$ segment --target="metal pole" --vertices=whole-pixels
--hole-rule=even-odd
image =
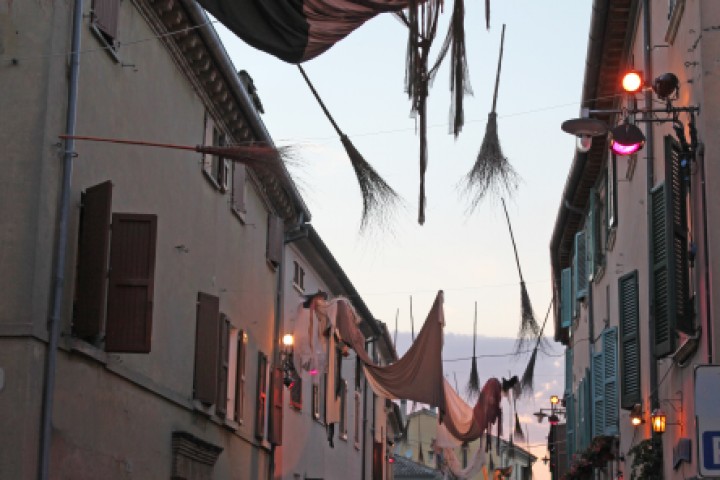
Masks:
[[[49,322],[49,342],[46,358],[45,378],[43,389],[38,478],[44,480],[48,478],[51,438],[53,398],[55,384],[57,351],[65,287],[64,277],[65,273],[68,236],[68,222],[74,148],[74,139],[66,138],[63,162],[63,175],[59,208],[58,235],[55,254],[54,283],[51,311]],[[76,124],[80,58],[83,0],[75,0],[73,16],[72,43],[66,123],[67,135],[71,136],[75,134]]]

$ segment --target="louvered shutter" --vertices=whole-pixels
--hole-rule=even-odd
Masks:
[[[641,373],[640,353],[638,287],[637,270],[619,278],[619,310],[620,332],[620,357],[621,391],[620,400],[622,409],[631,409],[635,403],[641,403],[641,391],[640,387]]]
[[[566,412],[567,420],[566,418],[567,428],[566,432],[567,438],[567,451],[569,462],[572,462],[572,458],[576,451],[576,441],[577,424],[575,407],[575,396],[572,394],[566,397]]]
[[[618,427],[619,409],[617,394],[617,328],[613,327],[605,330],[602,337],[603,342],[604,370],[604,431],[604,435],[618,435]]]
[[[588,446],[591,444],[593,436],[593,417],[594,419],[593,410],[592,387],[592,378],[590,369],[586,369],[584,381],[585,414],[584,420],[582,425],[585,438],[585,445]]]
[[[577,440],[577,449],[581,452],[586,446],[586,437],[585,433],[586,417],[587,414],[586,409],[585,386],[587,379],[583,378],[580,382],[578,388],[578,403]]]
[[[268,218],[268,223],[267,246],[266,250],[267,258],[274,266],[278,266],[282,260],[282,252],[284,240],[284,225],[283,221],[278,215],[270,214]]]
[[[198,294],[196,320],[195,368],[194,377],[194,398],[208,405],[215,403],[218,389],[218,367],[220,326],[219,317],[219,297],[200,292]]]
[[[573,352],[572,348],[567,347],[565,351],[565,395],[572,393],[573,379]]]
[[[588,275],[587,268],[588,264],[587,259],[587,241],[585,231],[575,233],[575,251],[574,255],[575,273],[574,277],[575,283],[575,295],[576,299],[583,299],[587,296],[588,280]]]
[[[605,365],[604,360],[604,352],[595,352],[592,356],[592,384],[593,412],[592,433],[593,437],[603,435],[605,427],[605,415],[604,386],[605,374],[604,369]]]
[[[269,421],[268,441],[272,444],[277,446],[282,445],[283,431],[282,433],[283,411],[283,373],[281,368],[275,368],[272,375],[271,388],[272,393],[270,414]]]
[[[242,420],[244,413],[245,393],[246,365],[247,343],[247,336],[243,330],[238,331],[237,344],[236,374],[234,416],[235,420],[239,422]]]
[[[216,413],[223,418],[227,415],[228,391],[229,359],[229,344],[230,322],[225,314],[220,314],[220,323],[218,343],[219,347],[218,352],[218,384],[216,404]]]
[[[671,280],[669,260],[669,249],[671,245],[669,237],[667,206],[668,200],[665,185],[661,184],[651,191],[651,226],[652,242],[651,249],[653,282],[652,301],[655,323],[655,352],[657,356],[664,356],[671,353],[674,334],[672,330],[672,314],[674,299],[671,293]]]
[[[267,356],[262,352],[258,352],[257,386],[256,405],[255,416],[255,437],[258,439],[262,439],[265,435],[265,414],[267,403]]]
[[[686,185],[683,176],[688,174],[682,168],[681,161],[689,161],[683,158],[679,143],[671,136],[665,136],[666,195],[667,203],[667,222],[670,230],[669,235],[668,263],[669,273],[669,293],[671,297],[671,339],[675,339],[675,329],[690,335],[694,334],[694,322],[692,310],[689,303],[689,276],[687,210],[686,200],[687,196]],[[674,341],[671,347],[671,353],[674,349]]]
[[[73,323],[73,332],[76,336],[92,340],[99,336],[106,311],[108,264],[108,257],[110,241],[111,208],[112,198],[112,184],[110,180],[86,189],[82,196],[81,223],[79,237],[77,278],[75,295],[76,299]]]
[[[93,18],[94,22],[102,32],[109,36],[113,40],[117,39],[117,29],[119,14],[119,8],[120,0],[93,0]]]
[[[561,322],[560,326],[563,328],[570,328],[572,324],[572,305],[574,301],[572,297],[572,268],[567,268],[562,270],[561,275]]]
[[[246,213],[245,197],[246,175],[246,167],[238,162],[233,162],[232,203],[233,209],[238,213]]]
[[[596,262],[596,254],[599,247],[597,243],[597,228],[596,201],[597,193],[594,188],[590,190],[589,199],[589,206],[588,215],[586,221],[586,243],[587,265],[587,272],[588,278],[594,278]]]
[[[148,353],[151,349],[152,321],[157,221],[157,216],[146,214],[128,214],[116,213],[112,215],[110,263],[105,345],[107,352],[126,353]]]

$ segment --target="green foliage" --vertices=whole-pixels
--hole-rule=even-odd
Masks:
[[[655,479],[662,478],[662,446],[651,438],[642,441],[633,447],[628,451],[628,455],[632,456],[633,460],[631,468],[631,480],[636,480]]]
[[[613,451],[613,447],[615,442],[615,437],[609,436],[596,436],[593,440],[590,446],[585,450],[575,455],[567,473],[560,480],[589,480],[593,478],[593,470],[596,468],[604,468],[609,461],[614,460],[615,456]]]

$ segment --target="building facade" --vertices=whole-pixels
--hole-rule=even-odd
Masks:
[[[575,153],[564,188],[550,246],[555,304],[555,340],[566,346],[565,398],[566,422],[551,438],[551,452],[562,452],[553,463],[554,478],[590,478],[636,477],[678,479],[719,473],[710,457],[715,454],[702,431],[714,423],[697,392],[720,391],[720,383],[704,380],[702,373],[716,372],[718,344],[718,290],[713,281],[720,266],[715,246],[720,238],[720,227],[716,184],[720,178],[720,168],[713,158],[719,138],[715,135],[720,97],[717,57],[720,47],[720,38],[713,32],[720,21],[720,3],[704,0],[614,0],[594,1],[582,98],[583,116],[606,123],[611,133],[595,132],[589,145],[589,133],[576,129],[573,133],[587,135]],[[610,149],[613,143],[621,144],[629,131],[643,133],[644,146],[630,155]],[[621,86],[622,76],[633,69],[645,80],[638,93],[626,93]],[[664,412],[666,432],[655,432],[652,423]]]

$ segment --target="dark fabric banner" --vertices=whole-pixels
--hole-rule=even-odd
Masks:
[[[201,0],[197,0],[200,5],[235,34],[251,46],[271,54],[289,63],[300,63],[313,58],[321,54],[379,13],[399,11],[408,6],[410,0]]]

